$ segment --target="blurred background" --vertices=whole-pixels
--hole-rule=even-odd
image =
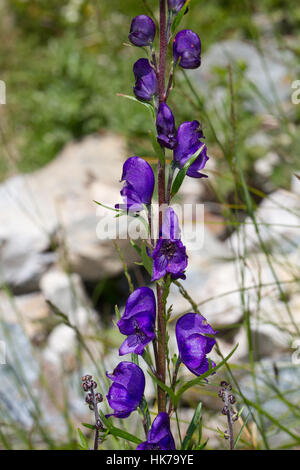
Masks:
[[[122,312],[128,293],[128,285],[124,270],[125,265],[135,287],[149,283],[149,278],[137,261],[136,253],[124,239],[117,243],[97,239],[96,232],[100,214],[93,200],[112,206],[120,200],[120,178],[123,161],[130,155],[144,156],[155,166],[157,160],[147,134],[150,124],[148,111],[137,103],[118,97],[117,93],[132,94],[133,78],[132,65],[144,52],[128,44],[127,37],[132,17],[152,9],[157,17],[157,2],[152,0],[0,0],[0,79],[6,84],[6,104],[0,104],[0,340],[3,363],[0,367],[0,448],[79,448],[77,428],[81,427],[89,440],[91,432],[80,423],[92,421],[80,388],[80,376],[89,372],[95,374],[104,394],[108,386],[103,370],[112,370],[118,361],[117,351],[121,338],[113,324],[116,303]],[[170,102],[178,124],[185,120],[199,119],[203,127],[210,158],[207,168],[208,180],[186,179],[178,203],[205,203],[205,245],[190,256],[189,272],[184,286],[209,321],[219,332],[219,345],[225,356],[237,342],[239,347],[223,374],[233,384],[241,416],[236,426],[240,448],[297,448],[300,443],[299,363],[300,359],[300,295],[299,291],[300,189],[300,104],[291,98],[297,87],[293,83],[300,78],[300,6],[289,0],[210,0],[192,0],[189,14],[184,17],[182,27],[195,30],[202,40],[202,65],[198,70],[186,73],[178,71]],[[203,400],[203,442],[209,438],[206,448],[226,448],[227,444],[218,430],[226,427],[221,401],[217,396],[219,376],[207,387],[190,389],[179,413],[183,431],[190,421],[196,402]],[[175,285],[170,300],[174,307],[174,318],[192,307]],[[104,444],[107,448],[124,448],[121,440],[109,438]],[[150,385],[146,395],[156,410]],[[118,424],[132,430],[132,423],[126,421]],[[170,338],[170,350],[176,352],[176,343]]]

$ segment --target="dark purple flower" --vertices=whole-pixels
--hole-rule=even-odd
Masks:
[[[209,368],[209,363],[206,356],[211,350],[216,342],[215,339],[204,335],[215,335],[216,333],[203,316],[193,313],[187,313],[178,320],[176,326],[176,335],[180,358],[189,370],[196,375],[199,376],[206,372]],[[212,362],[212,367],[215,367],[216,363]]]
[[[130,30],[129,39],[134,45],[139,46],[149,46],[153,41],[155,37],[156,29],[155,24],[152,19],[148,16],[144,15],[140,15],[135,17],[132,21]]]
[[[144,374],[140,367],[133,363],[124,361],[119,363],[118,365],[114,370],[112,374],[106,373],[107,377],[113,381],[108,393],[107,397],[110,407],[116,412],[106,416],[106,418],[113,416],[120,418],[127,418],[139,405],[143,397],[145,386],[145,379]]]
[[[186,2],[186,0],[168,0],[168,9],[173,12],[177,14],[179,12]]]
[[[121,191],[124,201],[124,205],[116,204],[115,208],[120,208],[129,211],[139,211],[143,210],[143,204],[147,205],[151,203],[155,182],[155,178],[151,166],[142,158],[135,156],[127,159],[123,166],[123,169],[121,181],[125,181],[125,185]]]
[[[158,89],[157,78],[155,73],[148,60],[149,59],[141,58],[134,64],[133,70],[135,77],[136,82],[133,88],[134,93],[137,98],[143,101],[151,101],[152,97],[156,94]]]
[[[177,134],[174,117],[171,110],[166,103],[162,102],[159,107],[158,110],[156,124],[158,134],[157,139],[160,145],[167,148],[172,149],[176,148],[177,142]]]
[[[151,255],[153,262],[153,270],[152,281],[158,280],[168,273],[170,272],[172,279],[185,278],[184,271],[187,266],[187,260],[186,249],[179,238],[180,234],[178,219],[173,209],[169,207],[165,213],[162,225],[161,235]]]
[[[170,428],[170,422],[169,415],[164,412],[160,412],[157,416],[153,422],[150,430],[147,435],[147,441],[142,443],[137,446],[136,450],[175,450],[175,444]]]
[[[199,122],[195,120],[190,122],[184,122],[179,126],[177,136],[177,145],[174,151],[174,161],[181,169],[187,161],[203,146],[203,149],[200,154],[188,169],[187,174],[188,176],[196,178],[206,177],[208,176],[200,172],[204,167],[209,158],[207,155],[207,147],[199,140],[204,138]]]
[[[194,69],[199,67],[201,63],[201,42],[199,36],[194,32],[190,30],[181,30],[176,36],[173,43],[173,52],[174,62],[176,63],[179,61],[180,66],[185,69]]]
[[[142,355],[147,344],[155,338],[154,328],[155,330],[156,308],[156,303],[153,291],[147,287],[142,287],[135,290],[129,297],[127,301],[124,314],[117,324],[121,333],[127,335],[127,339],[124,341],[119,350],[120,355],[131,353]]]

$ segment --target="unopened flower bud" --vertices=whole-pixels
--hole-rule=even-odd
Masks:
[[[97,403],[101,403],[103,401],[103,397],[102,394],[98,393],[95,395],[95,398]]]
[[[229,410],[228,406],[224,406],[222,410],[222,414],[224,415],[228,415],[227,414]]]
[[[173,13],[178,14],[179,12],[186,2],[186,0],[168,0],[168,9],[173,12]]]
[[[156,30],[155,24],[152,19],[148,16],[144,15],[140,15],[135,17],[132,21],[130,30],[129,39],[135,46],[148,46],[154,41]]]
[[[234,395],[230,395],[228,399],[231,404],[233,404],[237,401],[236,400]]]
[[[181,30],[176,36],[173,43],[173,56],[175,64],[179,61],[179,66],[185,69],[195,69],[199,67],[201,63],[201,42],[199,36],[194,32],[190,30]]]

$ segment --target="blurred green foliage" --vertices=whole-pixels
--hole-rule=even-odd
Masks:
[[[132,65],[143,52],[137,48],[126,46],[128,31],[132,16],[141,13],[147,13],[146,2],[142,0],[75,0],[5,0],[0,8],[1,30],[0,34],[2,63],[1,76],[7,83],[8,103],[1,115],[2,133],[5,137],[5,144],[0,151],[0,179],[17,170],[31,171],[49,162],[70,139],[78,139],[90,133],[104,130],[118,132],[128,137],[128,152],[152,154],[151,147],[146,138],[149,125],[147,112],[139,105],[117,97],[118,92],[130,94],[133,80]],[[293,8],[290,2],[275,0],[264,0],[258,4],[250,0],[212,0],[208,2],[196,0],[191,2],[192,13],[184,17],[183,26],[196,30],[201,36],[204,54],[211,44],[229,38],[255,39],[257,32],[250,15],[260,13],[271,14],[279,36],[284,28],[299,35],[300,7]],[[192,110],[190,103],[178,88],[171,96],[172,106],[176,109],[177,121],[203,117],[200,108]],[[259,120],[244,109],[239,121],[239,139],[242,144],[246,137],[256,132],[260,125]],[[243,150],[241,145],[242,160],[251,178],[253,163],[259,156],[260,149]],[[211,116],[217,132],[227,132],[225,139],[230,139],[227,122],[219,122],[217,117]],[[216,70],[216,84],[228,81],[227,70]],[[280,168],[274,176],[277,184],[286,184],[285,173]],[[214,143],[214,135],[207,125],[207,141]],[[236,77],[241,83],[239,94],[243,93],[242,78]],[[158,3],[151,0],[147,2],[152,8]],[[225,194],[231,186],[224,183]]]

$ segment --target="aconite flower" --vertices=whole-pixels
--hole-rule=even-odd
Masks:
[[[127,418],[133,411],[137,409],[142,400],[145,387],[145,377],[143,372],[140,367],[133,363],[124,361],[119,363],[117,367],[114,370],[112,374],[106,373],[107,377],[113,382],[107,395],[108,402],[110,406],[115,412],[112,414],[106,415],[106,418],[113,416],[119,418]]]
[[[129,297],[127,301],[124,313],[117,324],[121,333],[128,336],[127,337],[119,349],[119,355],[131,353],[142,355],[147,344],[151,342],[155,337],[156,303],[153,291],[147,287],[142,287],[135,290]]]
[[[150,165],[143,159],[136,156],[134,156],[127,159],[123,166],[123,169],[121,181],[126,181],[121,191],[121,195],[123,196],[124,204],[116,204],[115,207],[129,211],[133,211],[137,212],[143,210],[143,205],[150,205],[153,193],[155,183],[155,179],[153,171]]]
[[[153,270],[152,281],[158,280],[170,272],[172,279],[185,278],[184,271],[187,266],[187,260],[186,249],[180,239],[180,233],[178,220],[177,216],[172,208],[169,206],[164,215],[161,232],[161,236],[157,242],[156,246],[151,255],[153,262]]]
[[[132,21],[130,30],[129,39],[135,46],[149,46],[154,40],[156,32],[155,22],[147,15],[140,15],[135,17]]]
[[[168,0],[168,8],[169,10],[177,15],[186,2],[186,0]]]
[[[176,148],[177,142],[177,133],[175,125],[175,120],[173,114],[171,110],[166,103],[162,102],[159,106],[157,114],[156,124],[157,132],[157,139],[160,145],[167,148],[172,149]]]
[[[173,45],[173,56],[175,64],[179,61],[179,66],[185,69],[195,69],[199,67],[201,63],[201,42],[199,36],[194,32],[190,30],[183,30],[178,32],[174,40]]]
[[[216,342],[214,338],[204,335],[215,335],[216,331],[211,327],[203,316],[195,313],[187,313],[178,319],[176,326],[176,336],[179,353],[181,360],[192,373],[199,376],[206,372],[209,368],[209,362],[206,356],[212,349]],[[216,365],[212,360],[212,368]]]
[[[133,70],[135,78],[135,85],[133,89],[135,95],[139,100],[146,101],[151,101],[153,97],[158,91],[158,87],[157,78],[155,73],[148,60],[149,59],[141,58],[134,64]]]
[[[175,164],[181,169],[189,159],[202,147],[203,148],[200,154],[187,170],[187,175],[191,177],[197,178],[208,177],[201,172],[209,158],[207,155],[207,148],[200,139],[204,139],[204,136],[198,121],[195,120],[182,123],[178,128],[177,137],[177,145],[173,152]]]
[[[175,450],[175,446],[174,439],[171,432],[170,427],[170,420],[169,416],[166,412],[162,412],[157,415],[153,422],[152,426],[147,435],[147,440],[138,445],[136,449],[139,450]]]

